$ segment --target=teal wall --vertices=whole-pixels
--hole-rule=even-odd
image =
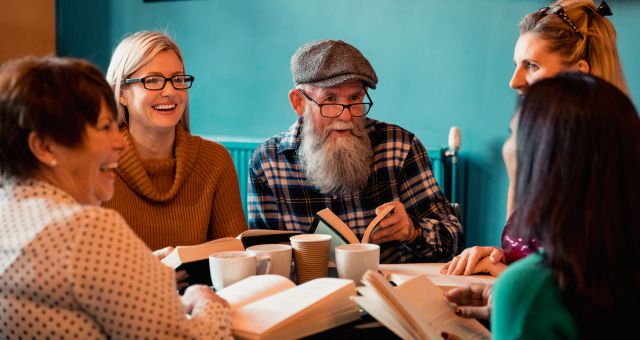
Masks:
[[[342,39],[358,47],[372,63],[380,79],[379,88],[370,94],[375,103],[370,117],[398,124],[411,130],[428,146],[446,145],[449,126],[458,125],[462,132],[462,156],[465,166],[459,177],[466,182],[465,226],[469,244],[497,244],[505,217],[507,179],[501,158],[501,146],[508,133],[508,124],[515,105],[515,93],[507,87],[513,68],[513,49],[517,36],[517,24],[524,14],[543,6],[546,2],[535,0],[461,0],[451,1],[419,0],[333,0],[311,1],[281,0],[204,0],[145,3],[141,0],[57,0],[58,54],[87,58],[106,69],[111,50],[121,36],[133,31],[145,29],[164,29],[174,36],[184,53],[188,72],[196,76],[196,82],[190,93],[191,99],[192,129],[196,134],[264,139],[285,129],[296,119],[286,96],[292,85],[288,68],[289,57],[303,42],[323,38]],[[618,29],[620,52],[634,99],[640,98],[640,25],[640,3],[610,0],[614,15],[611,19]]]

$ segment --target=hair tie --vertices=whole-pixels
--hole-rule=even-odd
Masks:
[[[597,7],[596,12],[600,15],[604,17],[613,15],[612,14],[611,9],[605,1],[602,1],[598,8]]]

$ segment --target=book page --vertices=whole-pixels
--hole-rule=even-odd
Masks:
[[[366,311],[376,318],[376,314],[380,314],[382,309],[388,309],[392,314],[395,319],[395,322],[400,324],[411,334],[410,339],[437,339],[441,337],[439,333],[431,325],[427,319],[420,316],[419,314],[394,287],[390,285],[382,275],[376,272],[369,270],[364,275],[362,281],[366,286],[373,288],[369,291],[363,290],[359,291],[363,294],[368,292],[376,294],[376,297],[384,303],[371,310]],[[382,319],[377,320],[386,325]],[[411,297],[412,300],[418,297]]]
[[[415,277],[396,287],[395,290],[402,298],[403,302],[411,305],[421,318],[429,321],[434,328],[441,332],[443,331],[457,336],[463,339],[489,339],[491,336],[490,332],[476,320],[464,318],[455,315],[453,306],[445,299],[440,288],[433,283],[424,275],[420,275]]]
[[[356,289],[363,296],[357,296],[352,299],[377,320],[390,330],[403,339],[409,339],[413,338],[411,330],[406,328],[406,324],[400,321],[401,320],[391,308],[387,308],[386,304],[374,290],[370,287],[365,286],[361,286]]]
[[[295,283],[288,279],[280,275],[257,275],[248,277],[225,288],[215,293],[229,302],[233,314],[238,309],[248,304],[291,288],[295,287]]]
[[[253,237],[267,235],[291,234],[292,235],[301,234],[301,232],[292,231],[288,230],[283,230],[261,229],[250,229],[243,232],[236,237],[236,238],[241,239],[247,237]]]
[[[177,246],[171,253],[161,260],[162,263],[175,269],[176,268],[183,263],[191,262],[199,260],[207,259],[210,254],[218,252],[229,251],[241,251],[245,250],[241,241],[235,238],[229,237],[221,238],[197,245],[187,246]]]
[[[360,243],[360,241],[349,227],[338,217],[330,210],[330,209],[326,208],[316,213],[316,216],[322,224],[330,229],[334,229],[332,234],[334,234],[341,238],[347,243]],[[320,226],[320,222],[314,233],[319,234],[318,229]]]
[[[241,334],[245,336],[252,334],[259,336],[272,331],[276,328],[287,328],[284,326],[295,325],[299,327],[311,327],[316,321],[316,317],[324,311],[332,311],[346,303],[350,303],[349,296],[355,295],[355,286],[352,280],[329,278],[322,278],[313,280],[292,288],[248,304],[237,310],[233,317],[233,328],[234,334]],[[351,308],[357,316],[357,307],[354,302]],[[296,337],[295,334],[288,337]]]
[[[362,239],[362,243],[371,243],[369,242],[371,235],[373,235],[379,228],[379,224],[394,208],[395,207],[391,205],[386,207],[370,222],[370,223],[367,227],[363,235]]]
[[[348,226],[341,221],[336,215],[327,208],[317,213],[314,219],[312,230],[316,234],[323,234],[332,236],[331,243],[330,254],[329,256],[331,260],[335,261],[335,247],[344,244],[356,244],[360,243],[355,234],[350,230]]]
[[[443,263],[413,263],[411,264],[380,264],[380,270],[388,280],[399,285],[412,278],[418,275],[426,275],[435,284],[443,290],[447,290],[456,287],[466,286],[473,283],[484,284],[492,285],[496,278],[490,275],[478,274],[464,276],[462,275],[446,275],[439,272],[445,264]]]
[[[302,232],[298,231],[282,230],[260,229],[251,229],[243,232],[236,237],[238,239],[242,241],[243,245],[247,248],[254,245],[265,244],[276,244],[281,243],[286,244],[290,244],[289,238],[292,236],[301,234]]]

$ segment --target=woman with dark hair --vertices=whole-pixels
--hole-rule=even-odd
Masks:
[[[614,338],[618,335],[625,335],[631,325],[631,311],[640,304],[640,263],[640,246],[640,211],[637,206],[640,201],[640,118],[629,98],[617,88],[601,79],[584,75],[569,74],[539,82],[532,86],[522,103],[516,135],[516,201],[519,209],[514,227],[523,236],[537,239],[545,250],[515,264],[502,274],[494,286],[492,326],[496,338],[527,336],[542,338],[571,337]]]
[[[562,72],[579,72],[597,76],[611,83],[623,92],[629,94],[617,50],[616,32],[612,23],[607,17],[613,14],[604,1],[597,8],[592,0],[558,0],[548,6],[526,15],[522,20],[519,26],[520,35],[515,47],[514,54],[515,69],[509,85],[522,96],[532,84],[539,80],[554,76]],[[514,168],[515,159],[509,158],[510,150],[503,150],[503,155],[510,183],[507,200],[507,223],[504,228],[501,239],[501,248],[486,246],[477,246],[466,249],[443,267],[442,272],[447,274],[468,275],[480,272],[488,272],[496,277],[508,265],[538,250],[539,246],[535,239],[529,239],[517,234],[512,226],[515,219],[514,189],[515,173],[509,170]]]
[[[557,77],[540,81],[530,87],[514,120],[512,135],[505,144],[514,144],[516,167],[516,199],[518,211],[514,227],[522,236],[537,239],[543,249],[510,266],[497,280],[491,297],[490,287],[475,286],[476,293],[484,292],[484,300],[478,299],[478,306],[492,299],[491,326],[495,339],[530,338],[613,338],[628,333],[633,313],[628,312],[640,305],[640,270],[638,241],[640,237],[640,175],[640,118],[628,97],[616,87],[599,78],[582,74],[564,74]],[[461,295],[473,295],[465,289],[448,293],[451,300],[466,304]]]
[[[176,294],[175,272],[158,261],[117,212],[98,206],[113,196],[116,163],[127,144],[117,128],[116,109],[112,90],[102,74],[95,66],[81,60],[58,58],[25,58],[4,64],[0,71],[0,222],[0,338],[85,338],[89,339],[178,338],[215,338],[230,337],[230,312],[227,304],[206,286],[196,285],[189,287],[182,298]]]

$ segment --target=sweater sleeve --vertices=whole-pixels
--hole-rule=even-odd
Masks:
[[[81,309],[99,324],[103,331],[115,339],[150,338],[199,339],[231,338],[231,322],[230,311],[219,303],[208,302],[198,315],[190,319],[185,318],[182,304],[177,294],[174,273],[170,268],[163,266],[116,212],[98,208],[82,212],[74,219],[80,227],[70,246],[69,267],[74,296]]]
[[[237,174],[233,161],[229,153],[224,147],[217,145],[220,149],[216,151],[216,167],[219,172],[214,194],[208,236],[209,240],[225,237],[235,237],[247,229],[247,224],[240,196],[239,185]]]

